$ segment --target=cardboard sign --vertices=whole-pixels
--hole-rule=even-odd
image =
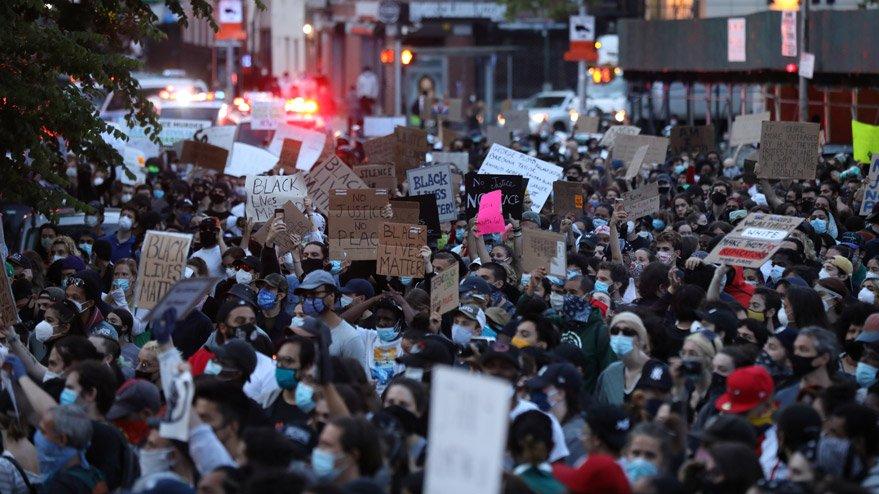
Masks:
[[[534,229],[523,229],[523,249],[522,266],[523,272],[529,273],[537,268],[545,267],[550,275],[565,277],[567,265],[566,258],[566,243],[564,234]]]
[[[394,162],[397,167],[397,176],[402,177],[407,169],[416,167],[425,162],[425,154],[430,151],[431,147],[427,141],[427,132],[423,130],[415,128],[397,126],[394,131],[397,142],[397,160]]]
[[[278,257],[294,250],[295,246],[289,234],[293,234],[302,238],[312,232],[314,228],[311,222],[292,202],[288,201],[283,206],[283,213],[274,213],[272,218],[264,223],[257,232],[254,233],[251,238],[260,244],[265,245],[270,227],[274,218],[280,216],[284,222],[287,230],[287,236],[279,235],[274,240],[275,251]]]
[[[231,176],[238,177],[263,174],[268,172],[274,168],[278,160],[277,156],[262,148],[240,142],[235,142],[224,173]]]
[[[363,142],[363,146],[367,159],[366,161],[371,164],[382,163],[395,163],[397,160],[397,140],[395,135],[387,135],[387,136],[370,139]]]
[[[463,100],[459,98],[455,99],[447,99],[447,114],[444,119],[451,122],[461,122],[464,120],[463,113]]]
[[[485,135],[487,144],[490,146],[494,144],[505,146],[509,145],[511,140],[510,132],[507,128],[489,125],[487,126]]]
[[[519,175],[528,179],[527,189],[532,201],[532,211],[539,213],[552,191],[552,184],[563,176],[563,169],[558,166],[538,159],[497,144],[493,144],[479,169],[479,174],[511,175]]]
[[[394,213],[393,221],[404,223],[420,224],[426,226],[428,239],[433,240],[438,239],[441,235],[436,199],[433,195],[423,195],[419,196],[409,196],[390,200]]]
[[[459,273],[456,265],[452,267],[434,275],[431,279],[431,311],[442,315],[460,306],[458,284],[459,286]]]
[[[715,129],[713,125],[707,125],[703,126],[676,126],[671,129],[670,142],[671,151],[673,156],[678,156],[683,152],[688,152],[694,154],[704,154],[712,151],[716,151],[715,136]]]
[[[469,154],[466,152],[431,152],[430,154],[431,162],[440,163],[447,163],[452,164],[463,173],[467,173],[469,170]]]
[[[617,137],[621,135],[636,135],[640,134],[641,130],[638,126],[615,125],[608,128],[599,143],[599,145],[609,148],[613,148]]]
[[[645,216],[652,215],[660,210],[661,206],[658,186],[658,182],[651,182],[637,189],[623,194],[622,201],[623,206],[628,213],[629,220],[635,221]]]
[[[265,222],[273,217],[275,209],[282,208],[287,201],[291,201],[299,207],[304,209],[304,201],[309,192],[305,180],[301,174],[294,175],[256,176],[246,176],[245,187],[247,194],[245,206],[245,215],[258,223]]]
[[[11,289],[11,282],[7,275],[5,267],[0,270],[0,322],[4,327],[12,325],[19,322],[18,310],[16,306],[15,299]]]
[[[528,110],[511,110],[503,113],[505,119],[504,128],[509,132],[520,132],[526,134],[530,134],[530,119]]]
[[[286,169],[294,169],[296,165],[302,146],[302,141],[291,139],[284,139],[278,162],[280,165]]]
[[[346,253],[349,260],[376,260],[381,225],[383,221],[382,211],[388,204],[387,191],[379,189],[335,189],[330,191],[329,198],[328,222],[327,233],[331,257],[335,259],[343,259]]]
[[[863,216],[871,214],[875,204],[879,201],[879,157],[873,161],[870,167],[867,180],[866,187],[859,214]]]
[[[499,189],[482,195],[479,204],[479,208],[476,219],[477,230],[480,236],[496,233],[502,233],[505,229],[505,224],[501,209],[502,193]]]
[[[143,309],[153,309],[177,281],[182,278],[192,238],[191,234],[186,234],[148,230],[142,244],[135,293],[136,306]]]
[[[730,135],[730,147],[742,145],[748,145],[760,142],[760,137],[762,130],[762,121],[770,121],[770,111],[738,116],[734,120]]]
[[[424,277],[424,260],[420,254],[420,249],[427,244],[427,234],[425,226],[409,224],[384,222],[381,226],[381,233],[379,238],[376,273],[380,275],[391,276],[405,276],[419,278]]]
[[[202,277],[193,277],[191,278],[183,278],[176,282],[165,294],[150,312],[147,316],[148,321],[152,321],[159,318],[167,310],[173,308],[176,314],[176,321],[184,320],[194,308],[202,299],[215,285],[219,280],[218,278]]]
[[[470,172],[464,176],[465,192],[465,205],[467,218],[472,218],[476,216],[480,199],[482,195],[493,190],[502,190],[502,206],[504,218],[511,217],[520,221],[522,214],[524,191],[523,177],[516,175],[505,175],[479,174],[475,172]]]
[[[580,133],[593,134],[598,132],[600,121],[599,117],[583,115],[579,115],[575,127],[575,132]]]
[[[329,204],[329,192],[334,189],[366,189],[367,185],[337,156],[333,155],[328,159],[313,167],[311,171],[306,174],[305,179],[309,197],[311,197],[314,208],[323,212],[327,211]]]
[[[441,164],[410,169],[406,171],[410,196],[433,195],[437,198],[438,214],[440,222],[453,221],[457,218],[458,213],[456,199],[453,188],[451,167],[447,164]]]
[[[856,161],[863,163],[870,163],[874,156],[879,156],[879,126],[872,125],[853,120],[851,124],[852,128],[853,156]]]
[[[369,188],[377,188],[391,190],[396,190],[397,186],[397,179],[395,173],[395,166],[391,163],[375,164],[354,166],[354,171]]]
[[[665,162],[669,143],[669,138],[646,135],[631,135],[623,134],[615,138],[612,154],[613,160],[620,160],[626,163],[631,163],[636,153],[641,146],[649,146],[643,162],[648,164]]]
[[[365,116],[364,118],[363,131],[365,137],[375,137],[386,136],[394,133],[395,126],[406,126],[406,119],[404,116],[396,117],[385,117]]]
[[[284,121],[285,117],[284,102],[279,100],[258,100],[252,102],[251,125],[251,129],[256,130],[273,130],[277,129],[280,123]]]
[[[502,380],[444,366],[435,366],[432,371],[429,423],[429,438],[425,468],[424,494],[500,494],[504,454],[508,429],[510,405],[510,384]]]
[[[704,263],[721,263],[751,268],[759,268],[776,252],[785,238],[802,222],[804,218],[758,213],[751,213],[718,243],[709,255],[704,259]]]
[[[563,216],[569,213],[582,214],[585,201],[585,195],[583,189],[582,184],[578,182],[572,182],[560,180],[553,183],[553,205],[554,211],[558,216]]]
[[[646,155],[649,149],[649,145],[645,145],[639,147],[635,154],[630,162],[626,164],[625,180],[629,181],[638,175],[643,166]]]
[[[301,147],[296,162],[296,168],[303,171],[308,172],[320,158],[325,148],[326,138],[324,133],[310,129],[284,123],[278,127],[267,150],[274,155],[280,157],[285,139],[294,139],[302,142]],[[328,148],[332,151],[332,146],[326,146]]]
[[[191,163],[199,167],[214,170],[219,172],[223,172],[226,166],[229,157],[229,153],[226,149],[203,142],[188,140],[182,142],[182,150],[180,158],[180,163]]]
[[[816,123],[800,122],[775,122],[763,121],[762,126],[757,173],[760,178],[814,179],[817,165],[820,157],[818,144],[820,125]]]

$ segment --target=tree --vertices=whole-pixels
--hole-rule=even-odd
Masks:
[[[588,6],[594,2],[594,0],[499,0],[499,3],[507,5],[507,17],[513,19],[522,14],[532,17],[537,17],[556,20],[567,20],[568,16],[577,12],[580,6],[584,4]]]
[[[131,42],[161,38],[158,21],[145,0],[1,0],[0,6],[0,156],[0,201],[28,204],[47,215],[59,207],[87,208],[63,191],[69,184],[63,173],[65,158],[62,154],[61,138],[80,162],[94,163],[103,168],[122,163],[122,158],[100,135],[106,131],[120,139],[126,136],[102,121],[90,100],[107,91],[115,91],[121,95],[127,111],[126,122],[131,126],[142,125],[154,141],[158,142],[159,125],[151,103],[139,94],[138,85],[130,73],[139,67],[139,62],[124,55]],[[165,0],[165,4],[185,27],[190,18],[208,19],[214,29],[212,0]]]

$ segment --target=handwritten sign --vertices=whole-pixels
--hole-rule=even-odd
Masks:
[[[219,172],[223,172],[226,166],[229,155],[229,150],[203,142],[190,140],[182,141],[182,149],[180,159],[180,163],[191,163],[198,167],[215,170]]]
[[[875,159],[870,167],[867,180],[866,187],[859,214],[863,216],[871,214],[876,203],[879,202],[879,158]]]
[[[715,129],[713,125],[707,125],[703,126],[676,126],[671,129],[670,142],[671,151],[674,156],[678,156],[683,152],[687,152],[695,154],[704,154],[712,151],[716,151],[715,136]]]
[[[646,135],[628,135],[624,134],[619,136],[615,139],[612,153],[613,159],[622,161],[626,163],[631,163],[638,149],[642,146],[648,146],[648,150],[645,155],[644,162],[649,164],[656,163],[665,163],[669,142],[669,138]]]
[[[563,176],[563,168],[497,144],[493,143],[479,170],[478,174],[513,175],[519,175],[528,179],[527,189],[532,201],[532,211],[539,213],[552,191],[552,184]]]
[[[431,311],[442,315],[460,306],[458,284],[459,286],[459,273],[456,265],[434,275],[431,279]]]
[[[191,278],[182,278],[174,284],[170,288],[150,312],[147,317],[150,322],[160,317],[168,309],[173,308],[176,313],[178,321],[185,319],[193,309],[202,299],[215,285],[220,280],[216,278],[204,277],[193,277]]]
[[[135,299],[137,307],[144,309],[152,309],[182,276],[185,267],[190,245],[192,238],[191,234],[186,234],[148,230],[141,247],[141,254],[135,291]]]
[[[197,135],[206,139],[209,144],[223,148],[231,153],[237,129],[237,125],[228,125],[224,126],[215,126],[201,129]]]
[[[593,134],[598,132],[598,128],[600,123],[600,118],[595,116],[579,115],[575,127],[575,132],[580,133]]]
[[[851,123],[853,150],[853,156],[856,161],[863,163],[870,163],[873,156],[879,156],[879,126],[867,124],[853,119]]]
[[[391,200],[394,216],[393,218],[395,222],[418,224],[424,225],[427,229],[427,235],[429,240],[433,240],[438,239],[441,235],[436,198],[432,195],[423,195],[419,196],[409,196]]]
[[[262,148],[240,142],[235,142],[224,173],[231,176],[238,177],[250,175],[257,175],[266,173],[274,168],[278,160],[277,156]]]
[[[657,182],[652,182],[632,191],[624,193],[622,197],[623,206],[628,213],[630,220],[634,221],[646,216],[656,213],[660,210],[660,198]]]
[[[295,175],[258,176],[247,176],[245,182],[245,188],[247,192],[245,207],[245,215],[258,223],[267,221],[273,216],[275,209],[281,208],[285,202],[291,201],[299,207],[304,207],[304,201],[309,192],[302,174]]]
[[[285,139],[293,139],[303,142],[296,160],[296,168],[303,171],[308,172],[320,158],[325,148],[326,139],[326,135],[321,132],[294,125],[284,123],[279,125],[267,150],[274,155],[280,157]],[[331,152],[332,146],[326,146]]]
[[[629,181],[630,180],[637,176],[643,166],[646,155],[649,149],[649,145],[645,145],[639,147],[632,159],[626,166],[625,176],[625,180]]]
[[[251,125],[252,130],[273,130],[277,129],[280,123],[285,119],[284,102],[279,100],[258,100],[252,102]]]
[[[456,199],[452,184],[452,175],[450,165],[446,164],[440,164],[410,169],[406,171],[410,196],[431,195],[436,197],[439,218],[440,222],[453,221],[457,218],[458,213]]]
[[[730,135],[730,147],[742,145],[748,145],[760,142],[762,127],[762,121],[770,121],[770,111],[737,116],[734,120]]]
[[[442,366],[434,366],[430,403],[429,436],[425,468],[424,494],[500,494],[504,452],[509,421],[510,399],[510,384],[499,379]]]
[[[319,211],[327,211],[329,204],[329,191],[336,189],[364,189],[368,186],[337,156],[334,155],[314,167],[305,175],[305,182],[314,206]]]
[[[302,141],[291,139],[284,139],[279,159],[279,165],[287,169],[295,169],[296,165],[302,146]]]
[[[467,152],[431,152],[430,154],[432,162],[441,163],[447,163],[455,165],[462,173],[467,173],[469,170],[469,156]]]
[[[312,232],[314,228],[310,220],[291,202],[287,201],[283,207],[283,213],[275,212],[271,221],[265,221],[258,231],[253,234],[252,239],[257,242],[264,245],[266,241],[272,222],[276,217],[280,217],[283,221],[286,227],[287,235],[278,235],[274,240],[274,244],[277,255],[283,255],[294,250],[296,246],[290,237],[290,233],[296,235],[301,238]]]
[[[0,322],[4,327],[15,324],[19,322],[18,310],[16,306],[15,299],[11,289],[11,283],[7,275],[5,268],[0,269]]]
[[[762,126],[759,157],[757,168],[758,177],[767,178],[814,179],[820,155],[818,144],[820,125],[816,123],[804,122],[775,122],[763,121]]]
[[[553,183],[553,205],[555,213],[560,216],[564,216],[568,213],[582,214],[585,201],[585,197],[582,184],[578,182],[572,182],[561,180]]]
[[[523,246],[524,254],[522,260],[522,267],[524,272],[529,272],[541,267],[546,268],[548,273],[552,275],[564,277],[566,272],[566,243],[564,234],[534,229],[523,229]]]
[[[374,164],[354,166],[354,171],[369,188],[378,188],[390,190],[396,190],[397,186],[397,179],[395,173],[395,166],[391,163]]]
[[[621,135],[639,135],[642,129],[636,126],[616,125],[608,128],[599,143],[602,146],[613,148],[617,137]]]
[[[396,117],[381,117],[365,116],[363,128],[364,136],[369,137],[378,137],[393,134],[396,126],[405,126],[406,122],[406,118],[404,116]]]
[[[391,134],[383,137],[379,137],[367,140],[363,142],[363,147],[367,158],[367,162],[371,164],[384,163],[395,163],[397,160],[397,139],[395,135]]]
[[[472,172],[465,175],[464,179],[465,187],[465,205],[467,218],[472,218],[477,214],[479,202],[482,195],[493,190],[502,190],[502,210],[505,218],[512,216],[515,219],[521,219],[525,186],[522,177],[517,175],[507,175],[479,174]]]
[[[425,226],[409,224],[382,222],[377,252],[377,263],[376,274],[390,276],[406,276],[420,278],[424,276],[424,261],[420,254],[421,247],[427,245],[427,234]]]
[[[329,192],[328,228],[327,232],[331,258],[342,259],[347,252],[347,258],[353,261],[360,260],[375,260],[379,241],[380,229],[382,222],[382,211],[388,204],[387,191],[379,189],[334,189]]]
[[[759,268],[776,252],[785,238],[802,222],[804,218],[756,213],[751,213],[720,241],[704,260],[705,263],[721,263],[752,268]]]
[[[501,210],[502,194],[500,190],[495,190],[482,195],[479,205],[476,224],[478,229],[479,235],[486,235],[496,233],[502,233],[505,229],[505,224]]]

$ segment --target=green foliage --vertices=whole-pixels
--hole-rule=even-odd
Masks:
[[[566,21],[569,16],[578,12],[580,6],[585,3],[588,7],[594,0],[497,0],[507,6],[507,18],[514,19],[520,16],[535,18],[540,18]]]
[[[28,204],[47,214],[57,207],[85,207],[61,190],[69,184],[63,175],[64,159],[59,148],[59,138],[65,139],[69,152],[76,155],[80,162],[94,163],[104,168],[123,162],[121,156],[100,137],[103,132],[111,132],[120,139],[125,137],[102,121],[90,100],[108,91],[116,91],[123,96],[129,125],[142,125],[154,141],[158,141],[159,126],[151,104],[138,93],[138,85],[130,73],[139,67],[139,62],[124,55],[132,40],[160,39],[163,35],[158,28],[158,20],[145,0],[1,0],[0,6],[0,150],[0,201]],[[210,19],[214,29],[212,0],[164,0],[165,5],[180,18],[183,25],[189,23],[183,2],[188,3],[192,18]],[[41,187],[37,182],[41,179],[59,186],[59,190]]]

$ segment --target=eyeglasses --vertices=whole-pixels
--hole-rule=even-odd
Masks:
[[[631,328],[618,326],[614,326],[610,328],[609,333],[612,335],[616,335],[620,334],[631,337],[637,336],[637,331]]]
[[[82,288],[85,287],[86,283],[84,279],[76,277],[70,277],[66,280],[65,287],[65,288],[71,286],[71,285]]]

